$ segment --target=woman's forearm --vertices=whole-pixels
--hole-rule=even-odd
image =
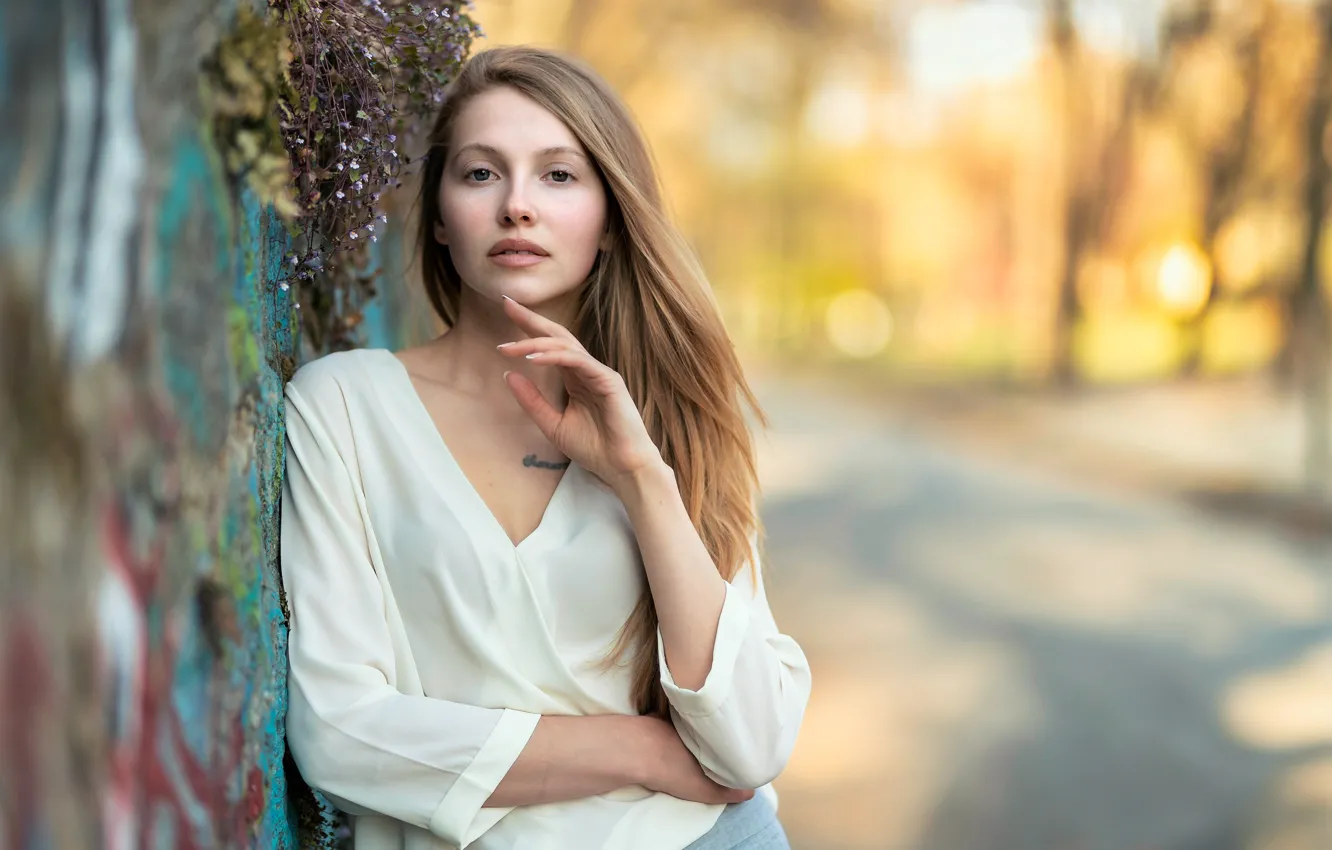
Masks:
[[[667,664],[676,685],[689,690],[701,689],[710,671],[719,620],[726,595],[726,585],[683,504],[673,470],[663,463],[649,468],[619,485],[615,491],[625,506],[639,546],[657,614]]]
[[[543,716],[519,757],[485,803],[487,807],[523,806],[565,801],[606,793],[629,785],[642,784],[646,777],[649,739],[648,718],[628,715],[601,715],[597,716]]]

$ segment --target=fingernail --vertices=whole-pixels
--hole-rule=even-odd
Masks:
[[[525,359],[531,360],[540,357],[542,354],[542,352],[534,352],[526,355]]]
[[[511,374],[512,369],[507,371],[504,371],[502,377],[506,379],[509,374]]]
[[[506,342],[498,345],[497,348],[505,348],[511,346],[516,343],[512,341],[510,342]]]
[[[503,300],[512,302],[513,300],[512,298],[506,295],[502,296]]]

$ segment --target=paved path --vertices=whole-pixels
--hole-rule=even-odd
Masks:
[[[1327,541],[1282,539],[1269,529],[1236,526],[1170,501],[1098,488],[1091,479],[1071,480],[1019,460],[952,446],[882,409],[780,383],[764,383],[759,389],[774,425],[762,446],[771,594],[779,622],[805,645],[814,669],[815,692],[797,750],[779,785],[782,815],[797,850],[1325,850],[1332,847],[1332,556]]]

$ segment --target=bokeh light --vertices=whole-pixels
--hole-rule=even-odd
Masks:
[[[1207,302],[1212,283],[1212,267],[1207,255],[1194,245],[1175,245],[1166,252],[1159,265],[1156,282],[1157,292],[1163,307],[1172,315],[1184,318],[1196,315]]]
[[[884,301],[873,293],[862,289],[844,291],[833,298],[826,309],[825,326],[829,341],[841,352],[853,358],[867,358],[882,352],[892,338],[894,326],[892,315]]]

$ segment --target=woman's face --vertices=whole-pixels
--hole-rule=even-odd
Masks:
[[[499,87],[473,97],[458,114],[448,148],[449,154],[438,191],[442,222],[435,225],[434,236],[447,249],[464,284],[487,299],[498,300],[504,294],[533,309],[562,299],[577,291],[589,273],[599,249],[608,248],[606,192],[593,163],[567,126],[550,112],[513,88]]]

